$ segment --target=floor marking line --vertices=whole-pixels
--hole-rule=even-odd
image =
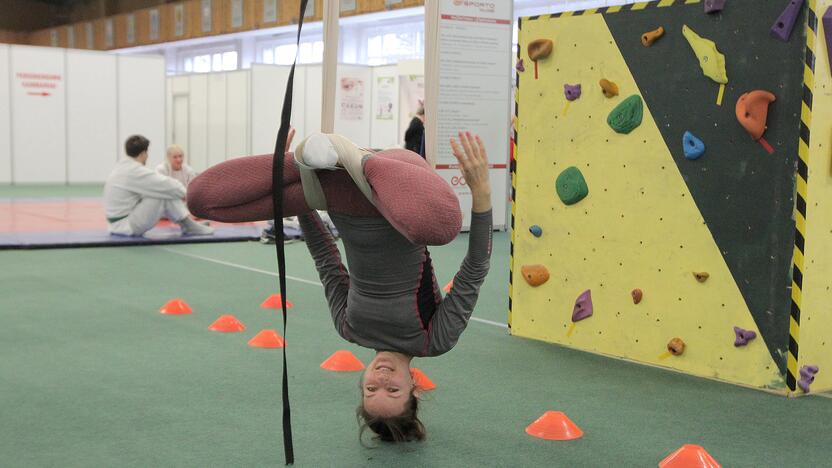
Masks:
[[[165,247],[159,247],[160,250],[183,256],[244,270],[276,277],[280,276],[277,273],[234,263],[203,256],[189,253],[181,252]],[[502,328],[507,329],[507,324],[471,316],[469,320]],[[324,286],[319,282],[286,275],[286,278],[291,280],[322,287]]]
[[[280,276],[277,273],[234,263],[194,254],[180,252],[167,248],[163,247],[159,249],[179,255],[201,260],[222,265],[271,276],[276,277]],[[286,278],[296,281],[321,287],[323,287],[321,283],[317,281],[312,281],[301,278],[286,275]]]

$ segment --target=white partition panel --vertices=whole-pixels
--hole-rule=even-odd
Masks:
[[[382,149],[400,146],[404,136],[399,134],[399,128],[398,124],[399,110],[398,67],[394,65],[373,68],[371,109],[370,144],[372,148]]]
[[[228,72],[226,82],[226,114],[227,118],[226,133],[226,159],[247,155],[251,154],[250,145],[250,128],[249,121],[251,113],[250,108],[250,90],[251,72],[248,70]]]
[[[318,107],[317,119],[310,128],[306,118],[308,111],[308,106],[306,103],[306,92],[308,85],[308,72],[306,68],[302,67],[296,67],[293,94],[292,125],[296,131],[296,136],[291,149],[306,136],[309,134],[309,128],[316,129],[320,129],[320,103]]]
[[[186,162],[198,171],[203,171],[207,166],[208,138],[208,75],[202,74],[195,74],[190,76],[188,135]]]
[[[208,104],[207,139],[206,166],[209,167],[225,160],[227,156],[226,141],[227,111],[226,89],[227,83],[227,73],[217,73],[208,75],[208,91],[207,96]]]
[[[166,145],[172,144],[176,138],[174,138],[174,103],[176,95],[187,95],[189,91],[189,78],[186,74],[167,78],[166,93]]]
[[[295,99],[305,104],[300,106],[304,111],[304,121],[305,125],[304,132],[304,137],[313,133],[320,132],[321,125],[322,99],[322,66],[318,65],[304,66],[306,75],[304,82],[304,94],[299,96],[296,89]]]
[[[251,148],[253,154],[265,154],[273,152],[276,137],[279,126],[284,95],[288,79],[289,67],[262,65],[253,65],[251,69],[252,78],[251,105]],[[303,107],[302,101],[298,102],[293,100],[294,107]],[[296,84],[301,81],[296,74]]]
[[[0,183],[10,183],[12,179],[11,152],[11,114],[9,89],[10,77],[10,50],[8,45],[0,44]]]
[[[65,49],[22,46],[11,46],[11,106],[13,114],[12,122],[12,179],[14,183],[66,183],[66,88]]]
[[[67,121],[68,183],[85,183],[104,182],[116,161],[123,152],[122,145],[117,142],[117,125],[115,117],[117,113],[116,56],[107,54],[77,50],[68,50],[66,55]]]
[[[119,55],[117,59],[118,79],[118,141],[121,145],[130,135],[141,134],[151,141],[148,165],[153,167],[163,161],[166,144],[165,102],[166,90],[165,64],[163,56],[132,56]]]
[[[366,147],[371,146],[370,129],[371,123],[372,83],[373,74],[371,67],[352,65],[338,65],[335,104],[335,132],[348,138],[359,146]]]

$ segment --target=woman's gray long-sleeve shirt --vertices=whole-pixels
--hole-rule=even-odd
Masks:
[[[465,329],[476,304],[480,288],[488,272],[492,247],[492,211],[472,214],[468,251],[454,280],[453,287],[445,297],[441,297],[426,247],[412,244],[383,218],[358,217],[329,213],[343,240],[350,272],[344,266],[334,240],[316,212],[298,217],[309,249],[323,284],[335,327],[342,337],[361,346],[381,351],[395,351],[414,356],[438,356],[452,349]],[[434,302],[425,308],[425,299]]]

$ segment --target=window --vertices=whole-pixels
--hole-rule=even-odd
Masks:
[[[424,21],[416,21],[400,24],[374,28],[369,28],[365,31],[366,37],[365,64],[370,65],[381,65],[395,63],[404,60],[420,59],[424,57]]]
[[[320,63],[323,61],[323,53],[324,45],[322,40],[301,42],[299,50],[295,44],[291,43],[273,46],[268,44],[262,48],[260,53],[261,63],[284,65],[290,65],[294,62],[296,53],[299,64]]]
[[[185,54],[180,55],[182,66],[182,70],[187,73],[205,73],[210,72],[236,70],[238,67],[238,52],[235,50],[228,50],[228,46],[223,48],[227,50],[221,50],[210,51],[205,50],[185,52]]]

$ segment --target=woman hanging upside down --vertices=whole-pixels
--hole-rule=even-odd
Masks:
[[[413,357],[435,357],[447,352],[455,346],[475,307],[480,288],[488,272],[492,245],[492,218],[487,154],[480,137],[463,132],[449,142],[473,197],[472,214],[468,251],[449,293],[442,299],[426,245],[443,245],[453,240],[460,231],[462,216],[454,190],[418,155],[406,150],[389,150],[373,153],[359,148],[341,136],[316,134],[307,138],[285,159],[283,187],[284,216],[298,216],[310,252],[320,276],[336,330],[346,340],[377,351],[361,379],[362,402],[357,411],[363,430],[368,427],[384,441],[424,440],[426,430],[417,415],[419,394],[409,368]],[[227,222],[239,222],[272,219],[272,155],[234,159],[215,166],[190,183],[187,202],[191,212],[202,218]],[[343,264],[334,240],[315,210],[327,209],[342,238],[350,271]]]

